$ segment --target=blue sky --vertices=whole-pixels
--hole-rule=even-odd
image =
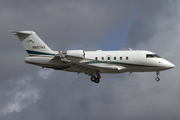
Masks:
[[[100,43],[99,41],[98,47],[99,49],[104,50],[120,50],[122,48],[126,47],[128,44],[127,36],[133,24],[133,22],[128,22],[128,23],[117,29],[110,31],[104,38]]]

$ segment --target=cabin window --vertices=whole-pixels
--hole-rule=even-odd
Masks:
[[[98,60],[98,57],[95,57],[95,60]]]
[[[126,60],[128,60],[128,57],[126,57]]]
[[[110,57],[108,57],[108,60],[110,60]]]
[[[120,57],[120,60],[122,60],[122,57]]]
[[[161,58],[161,57],[155,54],[146,54],[146,58]]]
[[[114,60],[116,60],[116,57],[114,57]]]
[[[104,57],[102,57],[102,60],[104,60]]]

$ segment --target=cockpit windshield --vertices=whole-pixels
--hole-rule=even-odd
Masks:
[[[161,57],[155,54],[146,54],[146,58],[161,58]]]

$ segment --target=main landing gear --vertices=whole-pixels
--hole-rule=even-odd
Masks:
[[[91,79],[92,82],[99,83],[100,81],[100,79],[95,77],[96,76],[92,76]]]
[[[156,73],[157,77],[155,79],[158,83],[160,80],[161,79],[157,76],[161,73],[158,71]]]
[[[95,73],[97,77],[93,76],[90,78],[92,82],[99,83],[100,81],[101,75],[100,77],[100,72],[96,71],[96,73]]]

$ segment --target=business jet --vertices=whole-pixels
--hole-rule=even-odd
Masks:
[[[133,49],[120,51],[105,51],[99,50],[95,51],[73,50],[69,50],[65,52],[59,51],[54,51],[49,48],[44,42],[43,40],[39,38],[37,34],[33,31],[11,31],[15,36],[16,34],[29,55],[29,57],[26,57],[25,60],[26,63],[35,65],[39,66],[43,68],[49,68],[57,70],[61,70],[70,72],[83,73],[92,77],[89,79],[93,82],[98,83],[100,82],[101,75],[99,74],[104,73],[122,73],[129,72],[130,74],[133,72],[156,72],[157,77],[155,78],[156,82],[160,80],[159,75],[161,70],[162,71],[167,70],[175,67],[176,66],[154,53],[149,51],[141,50],[131,50]]]

